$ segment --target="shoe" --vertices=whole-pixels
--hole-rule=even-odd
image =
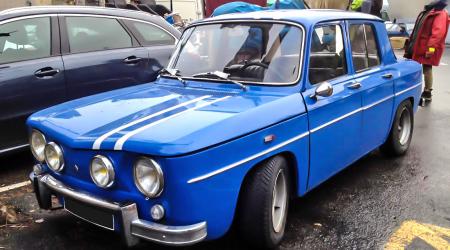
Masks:
[[[426,90],[422,92],[421,98],[422,98],[427,102],[431,102],[432,100],[432,95],[431,90]]]

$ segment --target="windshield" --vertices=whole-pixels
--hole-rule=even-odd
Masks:
[[[298,27],[286,24],[264,22],[246,23],[234,23],[202,25],[191,28],[185,32],[177,51],[172,60],[171,68],[177,69],[182,77],[192,77],[203,73],[219,71],[229,74],[229,79],[239,81],[254,83],[288,84],[296,82],[299,76],[300,58],[302,48],[303,34],[302,30]]]

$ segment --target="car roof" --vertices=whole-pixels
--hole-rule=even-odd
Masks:
[[[356,19],[361,20],[367,20],[383,22],[383,20],[373,15],[357,12],[339,10],[321,9],[307,9],[303,10],[272,10],[244,13],[228,14],[206,19],[197,23],[216,21],[223,21],[240,19],[251,20],[278,20],[294,22],[307,26],[326,21],[349,20]]]
[[[14,8],[0,11],[0,22],[12,18],[34,15],[51,14],[71,14],[102,15],[114,16],[137,19],[150,21],[159,24],[166,24],[165,20],[159,16],[140,11],[129,10],[125,9],[113,8],[98,7],[90,6],[34,6],[30,7]],[[164,25],[165,28],[168,25]]]

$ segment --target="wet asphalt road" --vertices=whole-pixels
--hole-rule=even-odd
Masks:
[[[406,221],[416,221],[450,229],[450,66],[444,65],[435,69],[435,90],[433,103],[424,108],[420,108],[416,116],[413,140],[409,153],[401,158],[387,158],[376,151],[365,157],[319,187],[305,197],[294,200],[290,206],[286,236],[279,249],[382,249],[390,239],[392,234]],[[122,249],[118,236],[84,222],[61,210],[49,212],[39,210],[30,186],[0,193],[0,205],[8,205],[18,213],[18,225],[0,225],[0,249]],[[32,164],[32,158],[29,153],[23,152],[0,158],[0,187],[26,180]],[[225,238],[216,241],[203,243],[188,249],[246,249],[233,230]],[[414,238],[405,249],[434,249],[431,243],[419,238]],[[142,243],[134,249],[160,249],[167,248],[150,243]],[[450,51],[448,51],[442,62],[450,64]],[[449,243],[444,249],[450,249],[450,235],[443,240]]]

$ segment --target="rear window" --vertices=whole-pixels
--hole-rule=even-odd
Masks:
[[[176,40],[171,34],[155,25],[147,23],[140,22],[134,21],[126,21],[127,25],[133,32],[138,38],[142,44],[146,46],[159,45],[175,45]]]

